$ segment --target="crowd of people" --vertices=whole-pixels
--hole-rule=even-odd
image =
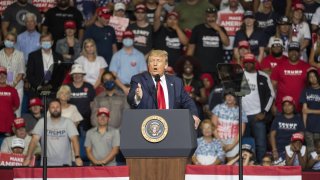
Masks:
[[[320,87],[320,2],[313,0],[159,0],[118,0],[114,1],[100,0],[77,1],[73,0],[58,0],[54,3],[47,1],[42,4],[40,9],[27,0],[7,0],[1,13],[0,54],[0,134],[1,153],[18,153],[26,155],[24,165],[29,165],[33,155],[40,161],[43,132],[44,115],[48,117],[48,165],[56,166],[65,165],[120,165],[125,163],[119,148],[121,123],[123,111],[138,102],[149,103],[135,89],[141,89],[141,84],[131,84],[132,77],[142,73],[141,77],[157,63],[166,67],[165,73],[182,79],[184,89],[194,102],[198,112],[194,112],[200,119],[198,146],[192,158],[192,163],[200,165],[238,164],[239,158],[243,158],[243,165],[300,165],[304,169],[320,170]],[[250,88],[250,93],[242,97],[242,121],[239,125],[239,101],[234,89],[227,89],[220,80],[217,68],[218,63],[227,63],[241,66]],[[156,49],[167,52],[166,62],[148,58]],[[46,92],[50,103],[45,104],[43,97]],[[239,133],[243,138],[243,143],[239,145]],[[164,110],[172,107],[168,104],[164,104]],[[243,153],[238,155],[240,147]],[[49,8],[42,8],[47,4]],[[46,106],[48,111],[44,112]]]

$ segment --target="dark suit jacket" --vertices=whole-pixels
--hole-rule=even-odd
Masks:
[[[132,77],[130,85],[131,85],[129,93],[127,99],[129,104],[132,108],[139,109],[157,109],[156,90],[153,80],[149,72],[145,72],[139,74]],[[169,75],[165,75],[168,89],[169,103],[169,109],[189,109],[191,112],[191,114],[198,116],[198,112],[196,106],[194,102],[189,95],[185,92],[182,80],[178,77]],[[138,85],[140,82],[143,93],[142,99],[138,105],[134,102],[135,91]]]
[[[44,83],[44,79],[45,73],[44,75],[43,60],[41,49],[39,49],[29,54],[28,58],[27,69],[27,79],[31,85],[32,89],[36,90],[39,85],[47,85],[45,84]],[[51,80],[47,83],[52,85],[52,90],[56,91],[61,84],[63,80],[65,77],[65,69],[63,64],[58,64],[58,61],[63,61],[62,56],[58,54],[53,51],[53,61],[54,61],[52,74],[51,79]]]

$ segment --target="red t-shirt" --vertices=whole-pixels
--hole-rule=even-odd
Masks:
[[[288,61],[288,57],[283,55],[280,59],[277,59],[271,55],[269,55],[263,59],[260,65],[260,68],[263,70],[267,69],[271,69],[271,71],[278,65],[283,62],[286,61]]]
[[[12,131],[12,124],[15,117],[14,113],[14,109],[16,109],[19,107],[20,103],[18,94],[15,88],[14,88],[10,86],[6,86],[4,87],[0,87],[0,132],[3,133],[11,133]]]
[[[282,98],[287,95],[292,96],[296,104],[296,108],[299,112],[301,109],[299,102],[300,95],[305,86],[306,75],[307,73],[308,68],[310,68],[310,65],[300,60],[299,60],[298,64],[294,65],[293,65],[288,61],[286,61],[278,65],[273,71],[271,75],[271,80],[277,81],[277,86],[276,105],[279,112],[282,112],[282,108],[281,103]]]

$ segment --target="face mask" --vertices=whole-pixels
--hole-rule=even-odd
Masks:
[[[41,47],[44,49],[49,49],[53,46],[52,45],[50,41],[45,41],[41,42]]]
[[[123,38],[123,45],[126,47],[131,47],[133,44],[133,39],[129,38],[125,38],[124,40]]]
[[[115,85],[115,82],[113,81],[107,81],[104,83],[104,87],[108,90],[110,90],[114,89]]]
[[[13,48],[14,46],[14,42],[9,40],[5,40],[4,43],[5,47],[8,48]]]

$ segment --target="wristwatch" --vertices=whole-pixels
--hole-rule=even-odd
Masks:
[[[80,156],[78,155],[74,157],[76,158],[74,159],[80,158]]]

